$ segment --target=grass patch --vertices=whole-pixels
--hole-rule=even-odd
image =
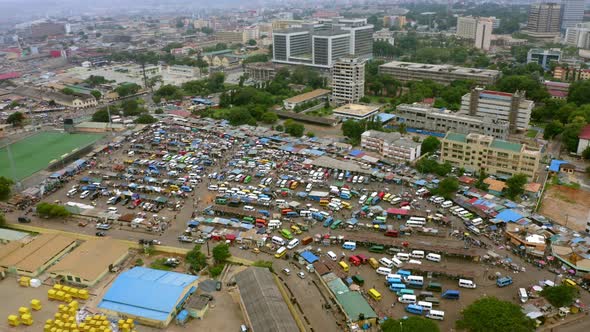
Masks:
[[[533,129],[529,129],[526,134],[526,137],[531,138],[535,138],[537,136],[538,132],[537,130]]]
[[[172,267],[165,265],[166,259],[167,258],[158,258],[150,264],[150,268],[156,269],[158,270],[171,271],[172,269]]]
[[[325,107],[320,109],[304,113],[306,114],[304,115],[317,116],[319,117],[332,115],[333,111],[333,109],[331,108],[325,108]]]

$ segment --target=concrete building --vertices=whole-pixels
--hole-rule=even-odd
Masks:
[[[378,152],[382,157],[403,162],[412,162],[421,155],[421,143],[415,142],[410,138],[404,137],[399,132],[388,133],[372,130],[364,132],[361,136],[361,147],[364,149]]]
[[[473,116],[487,117],[507,121],[509,124],[510,132],[513,133],[518,130],[523,131],[528,129],[531,115],[534,105],[533,101],[525,99],[525,92],[516,91],[514,94],[502,92],[486,90],[479,88],[475,88],[472,92],[467,94],[462,97],[461,112]]]
[[[590,69],[584,69],[568,67],[563,67],[559,66],[554,68],[554,72],[553,77],[560,80],[565,81],[571,81],[586,80],[590,79]]]
[[[532,37],[544,39],[552,39],[560,35],[561,23],[561,12],[562,8],[560,4],[554,3],[537,3],[530,6],[529,15],[526,29],[522,32]]]
[[[242,43],[243,41],[243,32],[241,31],[217,31],[213,34],[217,40],[229,43]]]
[[[379,66],[379,73],[392,76],[396,79],[403,82],[414,81],[428,80],[447,85],[456,80],[471,80],[480,85],[492,85],[500,78],[500,72],[496,70],[491,70],[472,68],[460,67],[448,65],[437,65],[397,61],[393,61]]]
[[[584,150],[588,147],[590,146],[590,125],[587,125],[581,129],[579,136],[579,140],[577,150],[577,155],[581,155]]]
[[[13,93],[22,96],[34,99],[48,102],[53,101],[57,104],[76,109],[80,109],[94,107],[98,105],[98,103],[93,95],[67,95],[60,92],[48,91],[30,87],[21,86],[13,90]]]
[[[379,112],[380,106],[371,105],[351,104],[347,104],[333,110],[333,115],[344,120],[350,119],[359,120],[363,120],[368,119],[375,115]]]
[[[275,76],[277,71],[281,68],[283,68],[283,66],[276,64],[271,63],[273,62],[267,62],[265,63],[249,63],[245,65],[244,71],[248,76],[251,80],[258,82],[264,82],[272,80]]]
[[[385,42],[391,45],[395,45],[394,32],[386,29],[383,29],[373,33],[373,41],[376,42]]]
[[[561,56],[562,52],[560,50],[552,49],[548,49],[550,50],[545,49],[533,48],[528,51],[527,56],[527,63],[537,63],[543,67],[546,70],[550,69],[551,62],[558,62],[561,60]]]
[[[457,167],[461,167],[467,170],[476,172],[483,170],[488,174],[496,176],[500,178],[508,178],[519,173],[523,173],[533,181],[538,174],[539,164],[541,157],[541,152],[537,149],[533,149],[523,144],[515,143],[497,139],[493,137],[489,136],[472,133],[468,135],[448,132],[441,142],[441,162],[448,162]]]
[[[461,38],[472,39],[476,48],[485,50],[489,50],[491,45],[492,32],[494,23],[494,18],[466,16],[466,17],[457,17],[457,30],[456,35]]]
[[[338,104],[348,104],[357,102],[364,96],[365,82],[365,60],[354,57],[343,57],[336,61],[333,66],[331,71],[332,77],[332,101]]]
[[[584,17],[585,6],[586,0],[561,0],[562,12],[561,23],[561,27],[562,31],[575,26],[583,21]]]
[[[570,85],[569,83],[559,82],[545,81],[544,84],[548,92],[551,96],[552,99],[555,99],[566,100],[568,96]]]
[[[407,23],[407,21],[406,16],[400,15],[395,15],[391,16],[384,16],[383,19],[383,26],[388,27],[396,27],[400,29],[402,29]]]
[[[3,255],[0,259],[0,267],[9,274],[13,274],[19,276],[25,276],[34,278],[38,276],[76,246],[76,239],[57,234],[42,234],[25,244],[15,241],[11,242],[2,248]]]
[[[113,282],[98,305],[98,309],[111,317],[124,318],[131,318],[138,324],[161,328],[165,328],[182,308],[184,304],[197,289],[197,276],[140,267],[135,267],[121,273]]]
[[[283,103],[284,108],[288,110],[292,110],[298,106],[307,103],[312,102],[316,100],[322,102],[326,100],[331,91],[324,89],[317,89],[312,91],[298,95],[284,100]]]
[[[585,49],[590,49],[590,22],[583,23],[577,23],[575,26],[567,28],[564,40],[564,44],[574,47]]]
[[[97,240],[87,240],[62,259],[57,263],[48,269],[51,278],[57,283],[66,283],[86,287],[94,287],[103,277],[109,273],[109,266],[121,263],[128,255],[128,247],[119,241],[108,238]]]
[[[65,25],[64,23],[48,22],[43,22],[39,23],[35,23],[30,26],[30,36],[34,39],[41,39],[45,37],[63,36],[66,32]]]
[[[268,269],[259,267],[250,267],[245,270],[235,275],[238,293],[240,307],[242,310],[246,324],[251,331],[256,332],[287,332],[300,331],[276,283],[276,280]]]
[[[257,40],[260,38],[260,31],[257,25],[251,25],[253,26],[244,27],[242,33],[242,41],[245,45],[250,39]]]
[[[200,69],[197,67],[188,66],[180,65],[171,65],[166,68],[167,73],[172,75],[179,76],[187,78],[196,78],[200,77]]]
[[[273,32],[273,62],[286,64],[311,66],[323,68],[331,68],[334,62],[343,56],[352,55],[364,59],[372,59],[373,26],[368,24],[365,19],[350,19],[334,18],[315,24],[307,23],[297,29],[279,30]]]
[[[422,104],[399,104],[395,112],[399,122],[403,122],[409,127],[429,131],[445,133],[449,131],[465,134],[472,132],[491,136],[501,139],[506,139],[509,134],[509,122],[490,117],[486,117],[463,115],[447,110],[442,110]]]

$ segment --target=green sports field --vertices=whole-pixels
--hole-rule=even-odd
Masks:
[[[100,139],[104,135],[98,134],[74,134],[55,132],[42,132],[16,142],[10,145],[17,177],[20,181],[47,167],[51,161],[60,159],[65,154],[69,154],[76,149],[82,148]],[[0,176],[4,176],[9,178],[13,178],[13,174],[8,157],[7,148],[0,149]]]

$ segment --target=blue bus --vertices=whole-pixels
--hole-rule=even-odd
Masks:
[[[397,283],[392,283],[389,287],[390,290],[397,293],[398,292],[406,288],[406,286],[405,284]]]
[[[456,290],[447,290],[442,294],[442,298],[447,299],[459,299],[460,296],[460,292]]]
[[[396,274],[400,275],[405,279],[411,275],[411,272],[409,271],[400,269],[400,270],[397,271]]]
[[[406,311],[413,314],[422,315],[424,310],[423,307],[415,304],[409,304],[405,309]]]

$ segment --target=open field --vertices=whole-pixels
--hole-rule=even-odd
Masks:
[[[590,213],[590,193],[579,189],[575,189],[564,186],[554,185],[549,188],[545,194],[540,212],[544,215],[549,217],[559,224],[564,225],[568,227],[577,231],[583,231]]]
[[[70,153],[75,150],[86,146],[98,140],[103,135],[95,134],[72,134],[56,132],[42,132],[26,138],[10,145],[16,176],[20,180],[28,177],[38,171],[47,167],[52,160],[59,159],[62,155]],[[7,147],[0,149],[0,176],[13,178],[10,162],[8,158]]]

